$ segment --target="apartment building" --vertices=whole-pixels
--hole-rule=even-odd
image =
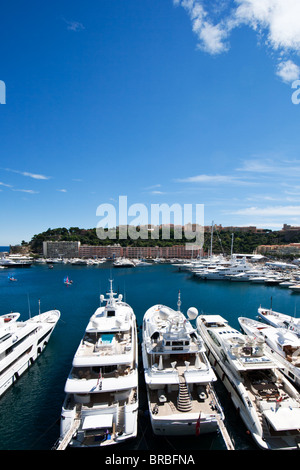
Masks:
[[[43,241],[43,255],[47,258],[75,258],[79,257],[80,243],[79,241],[55,241],[57,242],[49,241]]]

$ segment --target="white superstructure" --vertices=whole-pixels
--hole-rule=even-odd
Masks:
[[[127,258],[118,258],[113,262],[113,266],[117,268],[120,267],[122,268],[127,267],[135,267],[135,265],[133,261]]]
[[[277,450],[290,449],[298,449],[300,445],[300,406],[299,393],[282,373],[280,369],[280,364],[266,351],[264,341],[259,337],[255,339],[242,334],[230,326],[226,320],[220,315],[200,315],[197,320],[197,324],[199,331],[203,336],[209,351],[209,358],[220,378],[230,394],[233,404],[237,408],[244,423],[256,443],[260,448]]]
[[[270,325],[276,327],[284,328],[289,329],[299,336],[300,336],[300,319],[289,315],[274,311],[272,309],[262,308],[261,305],[258,309],[258,316],[264,321]]]
[[[127,303],[123,302],[121,295],[116,298],[112,288],[112,280],[107,299],[100,295],[101,302],[106,301],[106,305],[97,309],[90,319],[82,339],[73,359],[72,368],[65,385],[66,397],[62,408],[60,442],[66,441],[70,446],[79,447],[98,447],[104,445],[115,444],[136,436],[137,432],[138,404],[138,371],[137,366],[138,356],[136,318],[132,309]]]
[[[249,318],[243,317],[239,317],[238,320],[243,331],[250,336],[255,336],[260,335],[264,340],[270,352],[282,365],[282,370],[289,379],[298,386],[300,387],[300,338],[293,332],[285,328],[277,328]]]
[[[143,321],[143,336],[142,351],[145,381],[147,390],[148,404],[153,432],[157,435],[196,435],[217,431],[220,422],[224,417],[212,384],[217,379],[206,357],[204,343],[201,337],[193,327],[190,322],[180,311],[180,297],[177,311],[163,305],[155,305],[146,311]],[[197,309],[191,308],[187,311],[189,319],[195,319],[197,315]]]
[[[37,315],[25,321],[19,321],[20,313],[9,313],[0,317],[0,396],[24,373],[43,351],[46,346],[55,327],[60,317],[60,312],[57,310],[52,310]]]

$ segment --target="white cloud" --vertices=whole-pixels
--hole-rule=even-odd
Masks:
[[[300,78],[300,67],[290,60],[286,60],[288,61],[283,61],[279,63],[276,74],[286,83],[290,83]]]
[[[282,54],[300,53],[300,0],[229,0],[225,5],[230,4],[231,9],[224,7],[223,19],[219,17],[220,8],[209,9],[209,3],[204,0],[173,0],[174,5],[183,7],[189,15],[192,25],[192,29],[198,40],[198,48],[215,55],[228,50],[229,46],[227,41],[232,30],[246,25],[251,27],[264,42],[266,46],[279,54],[280,60],[276,73],[284,82],[288,83],[300,77],[300,68],[288,58],[283,58]]]
[[[18,189],[13,189],[13,191],[20,192],[22,192],[30,194],[37,194],[40,192],[32,190]]]
[[[228,27],[224,24],[221,23],[217,24],[213,24],[213,22],[208,19],[208,15],[200,1],[196,0],[172,0],[176,6],[181,5],[187,12],[191,20],[193,32],[195,33],[199,41],[197,45],[198,49],[202,49],[211,54],[218,54],[227,50],[229,46],[225,43],[228,33]]]
[[[267,31],[267,43],[275,49],[300,51],[300,30],[299,26],[300,4],[298,0],[234,0],[238,5],[234,15],[238,23],[246,23],[253,27],[253,30]]]
[[[252,182],[245,180],[243,180],[238,177],[226,175],[211,175],[201,174],[199,175],[193,176],[181,179],[178,179],[177,182],[198,183],[205,183],[214,184],[212,183],[221,184],[239,184],[244,185],[253,184]]]
[[[57,189],[57,191],[65,193],[68,191],[65,189]]]
[[[292,160],[273,158],[262,158],[258,159],[250,159],[243,162],[242,166],[235,170],[249,173],[264,174],[270,174],[274,175],[277,174],[282,177],[283,175],[291,178],[296,177],[300,175],[300,160]]]
[[[270,217],[275,216],[300,216],[300,206],[270,206],[266,207],[250,207],[242,209],[237,210],[230,213],[237,215],[252,216],[261,216],[265,217],[266,216]]]
[[[67,25],[67,29],[72,31],[77,32],[85,29],[84,25],[81,23],[77,21],[75,21],[63,19],[64,21]]]
[[[6,184],[2,182],[0,182],[0,186],[9,187],[13,187],[10,185]]]
[[[23,175],[24,176],[30,177],[34,179],[43,180],[47,180],[51,178],[49,177],[44,175],[31,173],[29,172],[24,172],[7,168],[4,170],[11,172],[12,172]]]

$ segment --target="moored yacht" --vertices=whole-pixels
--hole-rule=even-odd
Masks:
[[[58,449],[62,449],[69,445],[73,447],[96,447],[119,443],[137,435],[138,402],[138,372],[137,365],[138,359],[136,319],[132,308],[126,303],[122,301],[122,295],[116,296],[112,289],[112,280],[107,299],[101,294],[100,302],[106,301],[106,306],[100,306],[90,318],[83,337],[73,359],[72,368],[65,384],[66,397],[62,408],[61,421],[61,431]]]
[[[300,319],[280,312],[274,311],[271,307],[270,309],[264,308],[260,306],[258,309],[258,316],[264,321],[272,326],[277,327],[285,328],[289,329],[299,336],[300,336]]]
[[[0,317],[0,396],[12,385],[16,382],[19,378],[33,363],[44,350],[57,323],[60,317],[60,312],[57,310],[51,310],[37,315],[24,321],[19,321],[20,313],[9,313]]]
[[[131,267],[135,267],[135,265],[133,261],[127,258],[118,258],[113,262],[113,266],[117,268]]]
[[[299,449],[300,443],[300,406],[299,393],[283,374],[280,370],[280,364],[266,351],[265,344],[262,338],[250,338],[231,327],[221,315],[200,315],[197,320],[198,329],[204,339],[209,350],[209,358],[221,380],[230,394],[233,404],[237,408],[244,423],[257,445],[263,449],[283,450]]]
[[[224,419],[222,411],[213,387],[213,382],[217,380],[206,356],[204,343],[201,337],[191,324],[190,320],[195,320],[198,311],[193,307],[188,310],[188,320],[180,310],[180,298],[178,298],[178,311],[163,305],[154,305],[146,311],[143,321],[143,336],[142,351],[145,381],[146,385],[151,423],[154,434],[159,435],[195,435],[213,432],[218,429],[220,421]]]
[[[234,258],[229,265],[225,266],[220,266],[216,267],[215,265],[213,269],[208,268],[196,271],[196,275],[200,278],[206,280],[227,280],[234,276],[242,273],[244,274],[253,269],[248,264],[245,259],[237,262]]]
[[[239,317],[238,320],[243,331],[250,336],[255,336],[260,335],[264,340],[271,354],[275,356],[278,361],[282,364],[282,370],[285,374],[295,385],[300,386],[300,338],[290,330],[283,328],[276,328],[261,322],[244,317]]]

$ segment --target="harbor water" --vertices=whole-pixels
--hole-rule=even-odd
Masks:
[[[155,264],[130,268],[113,268],[111,262],[96,266],[76,266],[56,264],[50,270],[48,265],[34,265],[25,269],[15,269],[12,273],[7,269],[0,271],[0,313],[5,314],[12,311],[20,312],[22,321],[39,312],[39,299],[41,312],[52,309],[60,309],[61,317],[44,352],[30,368],[0,399],[0,450],[47,450],[53,447],[59,436],[60,413],[64,397],[64,385],[70,370],[73,356],[82,337],[89,318],[100,304],[100,294],[105,294],[109,288],[109,279],[113,278],[113,287],[133,308],[140,328],[145,311],[154,304],[161,303],[176,309],[179,289],[181,296],[183,314],[191,306],[196,307],[200,313],[222,314],[232,326],[239,329],[238,316],[245,316],[256,319],[258,306],[270,307],[271,301],[275,311],[297,316],[300,294],[293,294],[289,289],[246,282],[214,281],[202,281],[170,264]],[[137,438],[123,445],[121,451],[144,451],[185,452],[201,450],[222,450],[226,448],[221,433],[182,438],[158,437],[153,435],[147,410],[147,401],[142,379],[143,371],[140,357],[140,397],[139,430]],[[218,380],[216,390],[224,410],[227,430],[237,450],[257,449],[234,407],[223,384]],[[73,281],[73,285],[65,285],[63,281],[66,276]],[[13,275],[17,278],[17,282],[9,282],[8,275]]]

